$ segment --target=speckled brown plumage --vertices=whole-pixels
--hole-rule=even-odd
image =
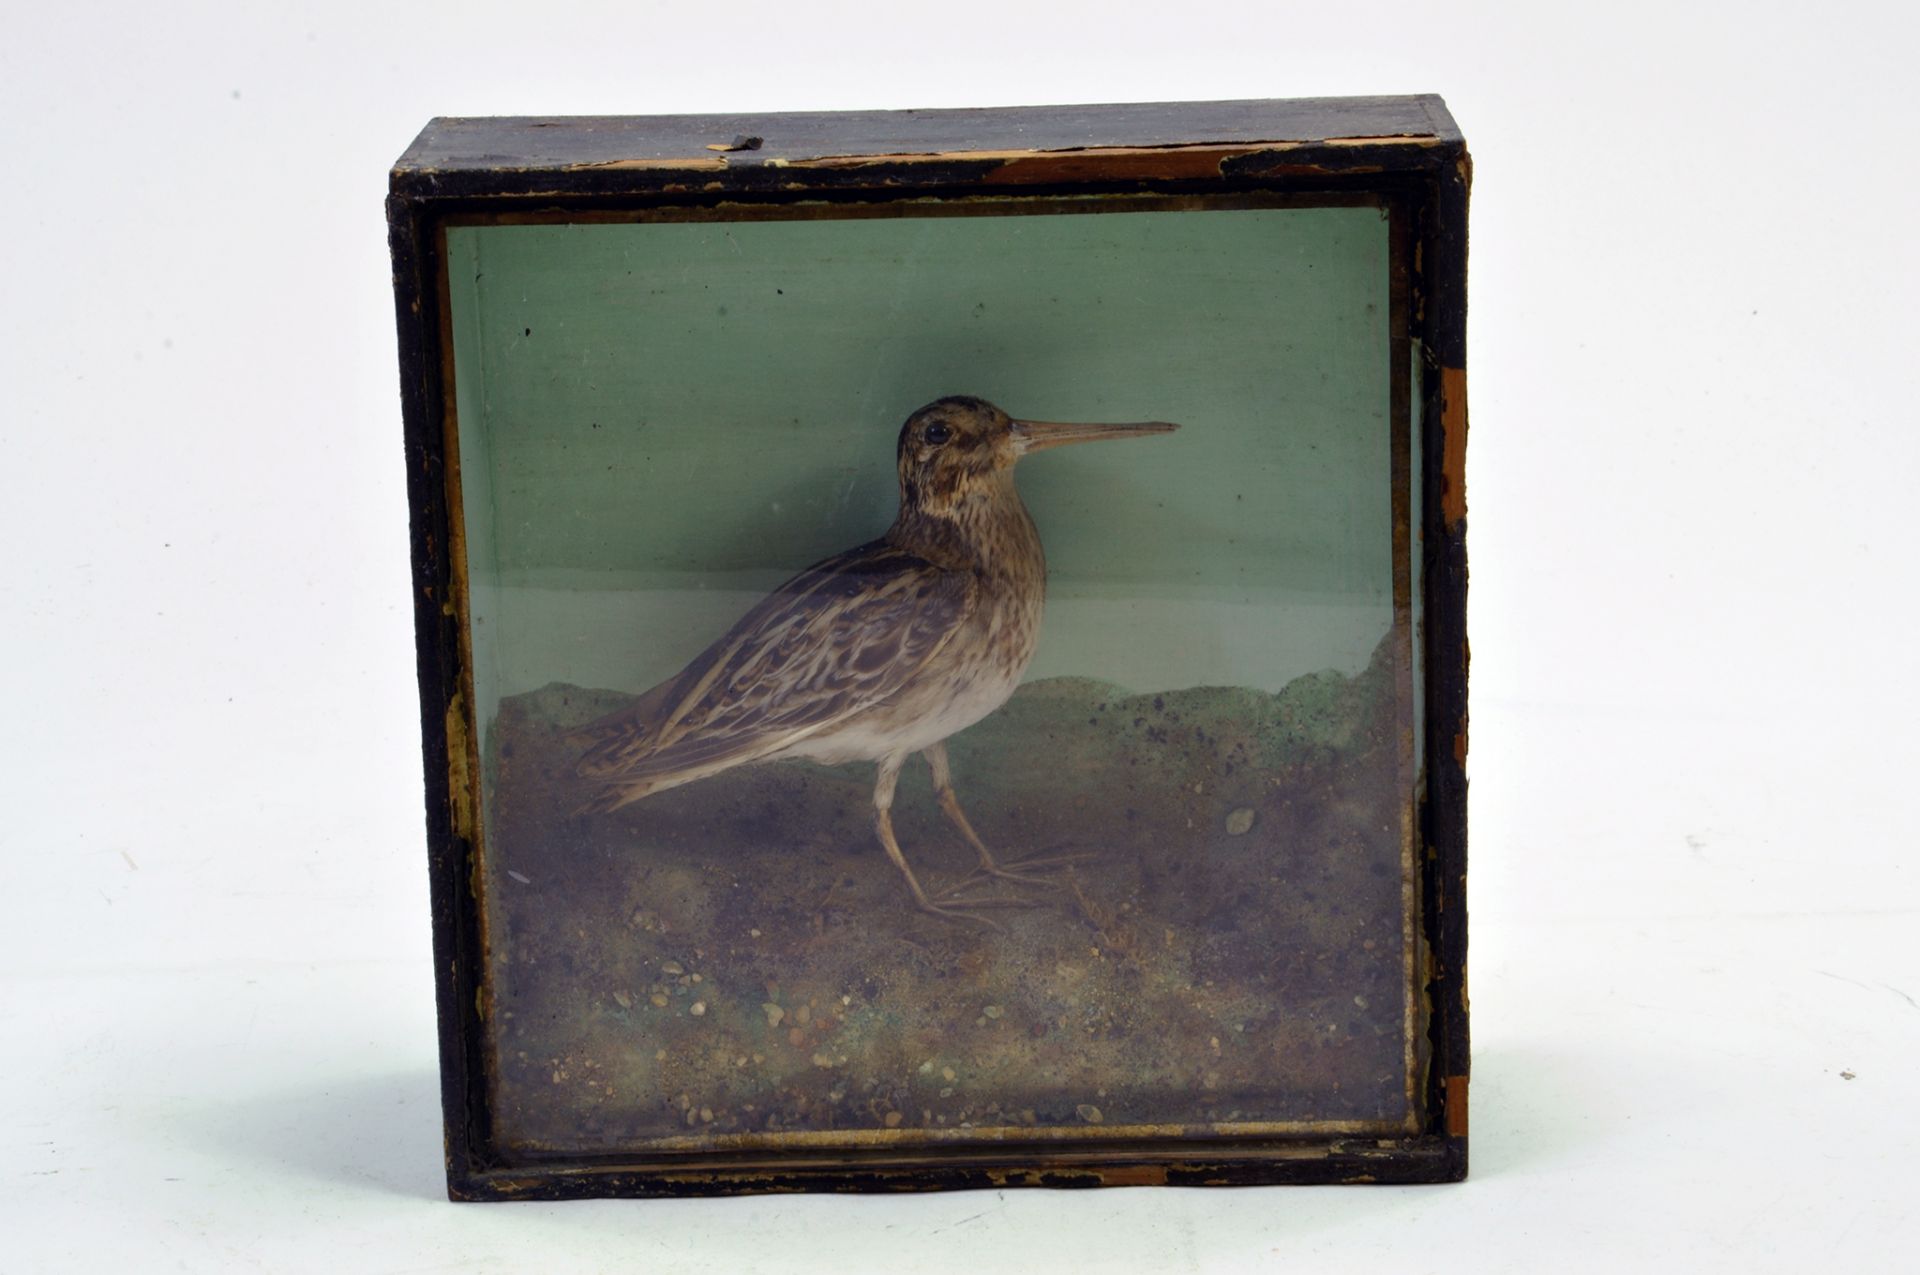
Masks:
[[[608,812],[656,792],[752,762],[799,756],[829,764],[868,759],[880,764],[875,793],[876,832],[922,909],[960,916],[992,899],[935,901],[923,890],[901,853],[891,827],[890,808],[899,770],[910,753],[926,754],[942,809],[981,857],[980,873],[1015,880],[1033,879],[998,864],[967,822],[950,783],[944,740],[1000,707],[1015,689],[1037,646],[1045,593],[1046,562],[1037,531],[1014,486],[1013,467],[1023,454],[1066,443],[1168,432],[1170,424],[1084,425],[1015,420],[983,399],[953,396],[924,406],[907,420],[898,439],[901,511],[884,537],[816,564],[779,587],[687,666],[628,707],[583,728],[579,773],[594,789],[581,809]]]

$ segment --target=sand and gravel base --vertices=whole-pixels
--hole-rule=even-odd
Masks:
[[[507,700],[488,734],[489,830],[484,881],[490,944],[491,1081],[495,1139],[514,1153],[612,1154],[649,1147],[729,1145],[777,1134],[891,1130],[949,1137],[1064,1128],[1320,1121],[1390,1131],[1409,1113],[1409,1006],[1401,809],[1392,681],[1383,655],[1359,678],[1314,674],[1275,694],[1225,687],[1139,695],[1080,679],[1029,683],[998,713],[950,742],[957,788],[975,827],[1004,860],[1074,855],[1047,887],[1016,888],[1034,906],[988,912],[997,929],[921,913],[871,832],[872,766],[777,763],[745,768],[650,797],[612,815],[580,816],[565,730],[626,702],[626,695],[557,685]],[[893,812],[901,846],[930,891],[966,878],[976,857],[938,811],[923,764],[904,773]]]

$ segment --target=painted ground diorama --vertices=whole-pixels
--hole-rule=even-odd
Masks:
[[[797,1132],[1285,1123],[1398,1133],[1410,1117],[1409,998],[1393,682],[1385,644],[1363,674],[1303,676],[1277,694],[1223,687],[1134,696],[1108,684],[1066,677],[1036,681],[951,745],[953,770],[981,838],[1011,853],[1069,857],[1050,884],[1008,890],[1032,906],[992,910],[993,927],[921,912],[873,839],[870,766],[779,762],[730,771],[602,815],[576,813],[583,793],[569,732],[633,697],[557,684],[508,699],[494,731],[491,917],[496,1135],[516,1150],[609,1152],[668,1139]],[[970,877],[977,859],[940,812],[923,767],[901,778],[893,822],[930,890]]]

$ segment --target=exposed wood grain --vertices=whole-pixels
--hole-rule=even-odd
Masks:
[[[1189,104],[1158,103],[730,116],[718,115],[614,117],[451,117],[434,119],[394,167],[399,173],[558,168],[614,162],[659,161],[711,162],[713,145],[730,146],[736,136],[760,137],[756,150],[727,157],[731,162],[790,163],[854,157],[915,156],[1231,144],[1332,142],[1349,146],[1390,139],[1459,142],[1459,134],[1439,97],[1419,96],[1237,101]]]

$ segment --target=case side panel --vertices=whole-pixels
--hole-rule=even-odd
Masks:
[[[438,352],[442,317],[432,219],[418,204],[396,196],[387,205],[394,278],[410,526],[413,594],[420,703],[446,1166],[451,1197],[469,1199],[483,1137],[473,1084],[481,1076],[477,1006],[464,989],[477,983],[480,968],[474,901],[466,888],[473,844],[458,826],[454,775],[469,754],[460,662],[444,437],[442,367]]]
[[[1423,484],[1426,667],[1428,671],[1427,807],[1423,821],[1427,864],[1423,910],[1429,949],[1429,996],[1433,1011],[1429,1099],[1439,1133],[1455,1151],[1458,1176],[1466,1172],[1467,1100],[1470,1065],[1467,987],[1467,791],[1468,669],[1465,453],[1467,426],[1465,347],[1468,192],[1471,164],[1463,146],[1455,146],[1434,177],[1421,221],[1418,327],[1425,350]]]

